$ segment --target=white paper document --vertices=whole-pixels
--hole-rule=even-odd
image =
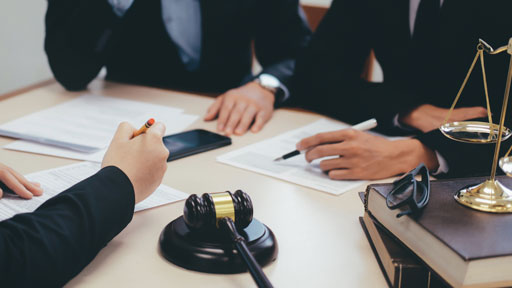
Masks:
[[[75,164],[69,165],[53,169],[37,172],[26,175],[26,178],[32,181],[39,182],[44,190],[43,195],[27,200],[12,195],[4,194],[4,198],[0,199],[0,221],[7,219],[19,213],[32,212],[47,200],[69,188],[79,182],[91,176],[100,170],[100,164],[89,162],[83,162]],[[135,205],[135,212],[182,200],[187,198],[188,194],[174,189],[162,184],[157,189],[152,195],[143,201]]]
[[[274,177],[311,188],[337,195],[341,194],[367,182],[368,181],[348,181],[332,180],[320,169],[319,164],[321,159],[308,163],[305,159],[304,153],[284,161],[274,162],[273,160],[287,153],[295,150],[296,144],[302,139],[319,133],[347,128],[350,126],[325,119],[321,119],[311,124],[285,133],[280,135],[245,147],[217,157],[217,161],[237,167]]]
[[[41,154],[65,158],[95,162],[101,162],[106,152],[107,148],[101,149],[95,152],[87,153],[59,147],[55,146],[42,144],[29,141],[22,140],[18,140],[8,144],[2,147],[5,149],[32,153]]]
[[[18,140],[4,146],[2,147],[6,149],[27,152],[48,155],[65,158],[97,162],[101,162],[107,149],[108,148],[101,149],[95,152],[87,153],[59,147],[55,146],[42,144],[34,142],[22,140]],[[173,120],[166,124],[166,135],[174,134],[182,131],[196,121],[199,116],[187,114],[177,114],[172,116]]]
[[[0,126],[0,135],[7,136],[89,153],[94,152],[107,147],[119,123],[126,120],[138,128],[150,118],[154,118],[164,123],[168,126],[169,133],[181,131],[184,127],[177,120],[177,115],[181,114],[181,109],[135,101],[92,95],[85,95],[44,110],[39,111],[6,123]]]

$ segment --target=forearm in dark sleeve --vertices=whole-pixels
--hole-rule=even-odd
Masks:
[[[372,21],[365,16],[369,13],[366,1],[357,1],[335,0],[316,31],[309,46],[298,58],[292,88],[290,105],[298,106],[319,112],[352,124],[372,118],[377,118],[380,128],[389,128],[392,124],[393,117],[405,107],[410,107],[413,102],[412,95],[398,87],[394,87],[383,83],[370,83],[361,78],[365,62],[371,51],[373,34]]]
[[[116,25],[120,20],[113,12],[111,7],[106,0],[49,0],[45,22],[46,28],[45,48],[52,71],[56,79],[68,90],[78,90],[85,89],[89,82],[95,78],[105,63],[108,44],[111,39]]]
[[[113,166],[104,168],[95,175],[79,183],[44,203],[33,213],[20,214],[0,223],[0,277],[2,286],[9,287],[58,287],[63,285],[82,270],[108,242],[122,230],[132,219],[134,208],[134,193],[132,185],[128,177],[119,169]]]
[[[439,153],[446,161],[449,169],[447,174],[436,176],[437,177],[447,177],[452,178],[457,177],[486,176],[490,175],[494,154],[495,144],[473,144],[460,142],[452,140],[443,135],[438,129],[426,133],[418,136],[417,139],[430,149]],[[501,143],[500,158],[504,155],[512,143],[510,139]],[[503,174],[498,166],[497,174]]]

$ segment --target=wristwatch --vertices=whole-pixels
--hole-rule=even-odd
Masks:
[[[276,102],[280,103],[281,102],[285,100],[286,93],[281,84],[279,80],[275,76],[268,74],[263,73],[258,76],[254,81],[257,83],[263,88],[271,92],[275,97]]]

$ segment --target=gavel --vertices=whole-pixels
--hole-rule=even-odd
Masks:
[[[249,225],[253,218],[253,207],[252,202],[248,194],[238,189],[233,195],[230,191],[215,193],[205,193],[200,197],[195,194],[190,195],[185,203],[183,218],[189,229],[197,231],[205,231],[219,229],[221,233],[225,233],[233,243],[236,249],[240,254],[256,284],[260,287],[273,287],[256,260],[247,247],[245,238],[238,233],[237,229],[243,229]]]

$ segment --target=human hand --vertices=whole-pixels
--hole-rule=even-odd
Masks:
[[[166,159],[168,158],[169,152],[163,143],[162,138],[165,132],[165,125],[159,122],[150,127],[145,133],[133,138],[133,134],[136,129],[128,123],[122,122],[119,126],[113,139],[105,155],[102,163],[102,167],[111,166],[115,166],[122,170],[129,178],[133,186],[135,194],[135,202],[138,203],[146,198],[157,189],[161,182],[167,167]]]
[[[42,195],[43,191],[40,184],[36,182],[29,181],[23,176],[9,167],[4,165],[0,163],[0,181],[4,184],[15,193],[21,197],[21,198],[30,199],[34,196],[38,196]],[[0,198],[2,197],[5,191],[0,188]]]
[[[297,145],[297,150],[310,150],[306,152],[306,160],[310,162],[316,159],[332,156],[339,156],[337,158],[322,160],[319,167],[327,173],[331,179],[342,180],[366,179],[365,180],[386,178],[407,172],[414,168],[423,161],[430,170],[436,170],[439,166],[435,153],[416,139],[409,139],[392,141],[369,133],[351,129],[345,129],[337,131],[322,133],[301,140]]]
[[[442,124],[449,110],[450,109],[442,108],[428,104],[424,104],[417,107],[405,115],[400,117],[399,121],[407,125],[418,129],[423,132],[427,132],[439,128]],[[458,108],[454,109],[448,121],[450,122],[457,121],[462,121],[477,118],[487,117],[487,110],[483,107],[465,107],[463,108]]]
[[[272,116],[275,97],[271,92],[265,89],[255,82],[250,82],[238,88],[232,89],[217,97],[216,101],[209,107],[204,119],[206,121],[214,120],[217,115],[217,130],[224,133],[229,136],[233,133],[237,135],[242,135],[247,132],[252,123],[251,131],[255,133],[260,131],[264,125]]]

